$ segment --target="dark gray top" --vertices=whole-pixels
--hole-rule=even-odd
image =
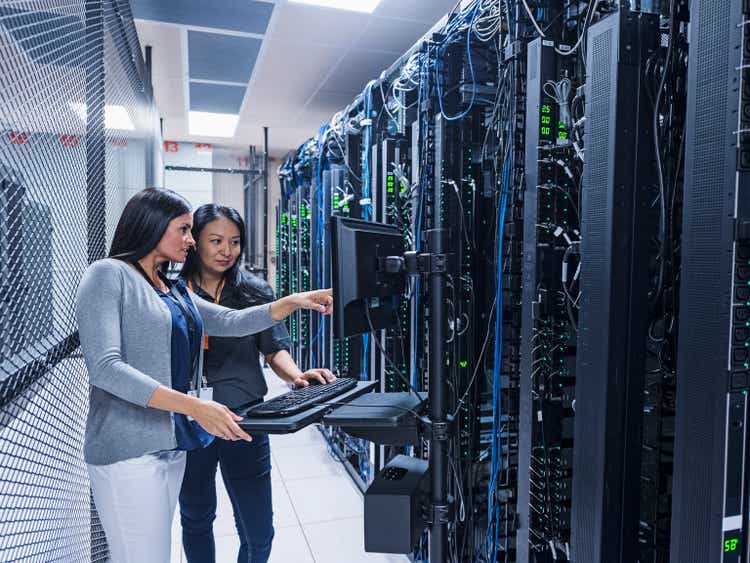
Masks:
[[[261,399],[268,391],[261,364],[259,354],[268,355],[284,350],[289,350],[291,345],[290,336],[284,323],[280,323],[257,334],[241,337],[209,337],[209,349],[204,352],[204,376],[213,389],[213,399],[232,408]],[[218,304],[235,309],[241,309],[271,302],[275,299],[273,291],[266,281],[241,270],[235,280],[227,280]],[[212,300],[214,299],[201,288],[194,285],[194,292],[203,299]]]
[[[88,371],[90,386],[90,403],[86,427],[84,450],[85,462],[95,465],[104,465],[158,451],[174,449],[176,444],[172,412],[145,407],[159,384],[171,387],[171,340],[172,318],[168,308],[154,290],[138,272],[126,263],[115,259],[104,259],[91,264],[84,274],[77,293],[76,310],[81,346]],[[237,337],[259,332],[277,324],[270,316],[268,304],[242,310],[229,309],[201,299],[191,292],[190,296],[203,320],[205,334]],[[204,357],[201,348],[200,363]]]

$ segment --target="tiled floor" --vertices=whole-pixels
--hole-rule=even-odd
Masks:
[[[316,427],[308,427],[293,435],[271,436],[273,501],[275,536],[270,563],[408,563],[408,559],[404,556],[365,553],[363,545],[363,509],[362,496],[339,462],[333,460],[327,452],[325,442]],[[232,563],[236,560],[239,542],[233,519],[231,505],[221,479],[217,475],[218,510],[214,528],[217,552],[216,563]],[[175,514],[172,533],[172,563],[187,562],[181,547],[179,514]],[[269,385],[269,397],[284,392],[288,389],[271,373],[267,378]]]

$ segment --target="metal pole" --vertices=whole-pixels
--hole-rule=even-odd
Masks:
[[[249,172],[246,176],[245,193],[246,230],[248,235],[248,243],[247,260],[250,268],[255,272],[257,265],[257,219],[256,215],[257,209],[257,196],[255,188],[257,184],[257,177],[251,178]],[[248,169],[252,170],[255,166],[256,159],[254,146],[248,146]]]
[[[264,153],[263,176],[264,180],[263,215],[263,270],[266,281],[268,278],[268,207],[269,203],[268,198],[268,169],[269,165],[268,146],[268,127],[263,127],[264,141]]]
[[[447,274],[444,270],[438,271],[433,267],[429,275],[430,299],[429,312],[430,316],[429,333],[429,415],[433,431],[429,446],[429,458],[431,485],[431,517],[429,559],[430,563],[444,563],[448,554],[447,529],[449,506],[447,491],[448,473],[447,449],[448,445],[448,424],[447,390],[445,372],[444,330],[447,322],[445,300]],[[428,253],[433,256],[443,254],[443,229],[428,230]]]
[[[150,94],[152,94],[152,46],[146,44],[145,49],[145,61],[147,80],[147,86]]]

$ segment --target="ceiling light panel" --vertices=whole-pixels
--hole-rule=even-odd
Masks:
[[[237,114],[229,114],[189,111],[189,134],[199,136],[223,137],[228,138],[234,137],[239,117]]]
[[[372,13],[379,4],[380,4],[381,0],[290,0],[291,3],[303,4],[336,9],[353,11],[367,13]]]

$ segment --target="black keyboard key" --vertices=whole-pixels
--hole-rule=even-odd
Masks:
[[[339,378],[333,382],[326,384],[312,384],[307,387],[294,390],[252,407],[242,415],[248,418],[257,417],[282,417],[298,413],[318,404],[323,403],[357,386],[357,380],[353,378]]]

